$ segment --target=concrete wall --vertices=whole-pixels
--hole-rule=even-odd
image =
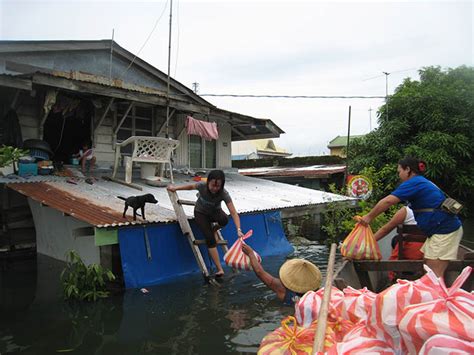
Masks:
[[[87,223],[80,221],[72,217],[65,216],[60,212],[46,206],[44,206],[30,198],[28,200],[35,224],[37,252],[48,256],[58,260],[66,261],[66,253],[71,250],[75,250],[79,254],[86,265],[93,263],[100,264],[100,248],[95,246],[94,236],[76,237],[72,236],[72,230],[81,227],[91,227]]]

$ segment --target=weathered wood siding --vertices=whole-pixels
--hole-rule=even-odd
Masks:
[[[41,111],[38,101],[37,97],[31,97],[28,92],[21,93],[17,102],[16,109],[22,133],[23,140],[30,139],[39,139],[39,126]]]
[[[116,111],[109,111],[101,124],[97,129],[93,138],[94,142],[94,153],[96,157],[98,165],[112,165],[114,161],[115,152],[113,146],[113,128],[115,124],[116,120]],[[96,110],[94,120],[94,124],[102,117],[103,111]]]
[[[217,167],[223,169],[232,167],[231,156],[231,127],[229,124],[219,120],[218,124],[219,138],[216,145],[217,153],[216,159]]]

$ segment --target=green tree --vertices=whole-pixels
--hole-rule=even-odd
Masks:
[[[461,66],[457,68],[443,70],[439,67],[426,67],[419,71],[420,80],[405,79],[389,99],[388,104],[381,107],[378,112],[379,128],[352,143],[349,155],[349,170],[355,173],[371,166],[378,170],[396,166],[397,161],[408,154],[426,160],[428,167],[426,176],[433,181],[450,195],[474,207],[474,166],[473,162],[474,146],[474,67]],[[395,173],[387,178],[384,194],[388,194],[398,179]]]

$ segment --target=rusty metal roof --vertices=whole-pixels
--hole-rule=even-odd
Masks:
[[[37,183],[23,183],[7,184],[8,187],[45,205],[93,225],[115,224],[119,221],[124,222],[120,213],[106,206],[102,206],[86,198],[77,196],[45,182]]]
[[[311,178],[326,177],[332,174],[339,173],[343,173],[345,169],[345,166],[335,166],[317,165],[312,166],[302,167],[275,167],[257,168],[239,169],[239,173],[246,176],[265,177],[298,177]]]

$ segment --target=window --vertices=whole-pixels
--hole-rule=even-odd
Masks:
[[[200,136],[191,135],[189,138],[189,160],[191,168],[216,168],[216,140],[208,141],[203,140]]]
[[[153,136],[153,108],[149,107],[133,106],[117,133],[117,141],[121,142],[132,136]],[[122,104],[117,106],[117,123],[119,123],[124,114],[127,110],[129,104]],[[132,146],[130,145],[122,148],[124,153],[131,153]]]
[[[201,168],[202,166],[202,138],[198,136],[192,135],[190,136],[189,137],[189,154],[190,168]]]

